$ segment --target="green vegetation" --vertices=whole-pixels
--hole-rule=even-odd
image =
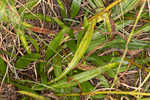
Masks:
[[[150,19],[149,21],[150,13],[150,0],[0,0],[0,84],[1,82],[0,91],[0,99],[17,100],[83,100],[102,100],[106,99],[115,100],[149,100],[150,96],[149,90],[150,64],[149,60],[150,58]]]

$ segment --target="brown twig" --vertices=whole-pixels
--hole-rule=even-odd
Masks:
[[[46,34],[51,34],[49,33],[53,34],[51,33],[55,34],[58,32],[55,30],[49,30],[45,28],[35,27],[30,27],[29,29],[34,32]]]

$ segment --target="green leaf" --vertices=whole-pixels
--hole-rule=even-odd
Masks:
[[[48,79],[47,75],[47,71],[45,69],[47,63],[45,62],[41,62],[39,68],[40,66],[40,74],[39,72],[41,79],[42,83],[47,83],[47,79]]]
[[[94,9],[96,9],[96,6],[92,0],[87,0],[90,6]]]
[[[112,57],[106,56],[97,56],[97,54],[93,54],[87,58],[87,61],[91,62],[98,66],[101,66],[106,64],[107,63],[106,58],[109,62],[111,58]]]
[[[95,69],[80,73],[76,75],[72,76],[72,79],[74,79],[69,82],[71,83],[69,83],[65,80],[61,80],[51,85],[51,87],[56,88],[68,88],[74,86],[78,85],[76,84],[78,83],[82,83],[91,79],[102,73],[104,73],[104,72],[109,70],[117,66],[119,63],[111,63],[106,65],[105,65],[101,67],[99,67]],[[77,82],[73,81],[74,80],[78,81]]]
[[[93,0],[93,1],[98,8],[101,9],[103,6],[104,8],[103,0]]]
[[[30,39],[30,41],[33,45],[35,48],[38,53],[39,51],[39,46],[36,40],[31,37],[32,36],[26,35],[25,36],[29,41]]]
[[[32,96],[30,97],[40,100],[47,100],[42,96],[38,95],[40,94],[31,93],[33,92],[23,91],[18,91],[18,93],[23,94],[28,96]]]
[[[109,88],[108,80],[102,75],[98,75],[96,78],[99,80],[98,84],[101,85],[102,85],[106,88]]]
[[[142,99],[138,99],[141,100],[150,100],[150,98],[144,98]]]
[[[56,17],[53,18],[56,23],[62,28],[63,28],[67,27],[63,22]]]
[[[105,16],[104,21],[104,22],[107,32],[112,32],[111,22],[110,21],[109,17],[109,13],[105,13],[104,15]]]
[[[112,48],[125,49],[124,44],[125,46],[126,41],[122,39],[119,37],[118,37],[112,41],[111,42],[106,44],[103,48],[106,48],[104,49],[108,48]],[[142,49],[150,47],[150,43],[145,43],[144,41],[134,40],[133,40],[129,43],[128,48],[129,46],[129,50],[140,49]]]
[[[23,17],[21,18],[26,19],[39,20],[39,19],[43,21],[50,22],[52,22],[52,20],[49,16],[45,16],[42,14],[38,13],[38,14],[24,13],[25,14],[21,16]]]
[[[77,35],[77,47],[79,47],[81,41],[84,35],[84,31],[80,31]]]
[[[73,54],[75,53],[77,48],[76,41],[77,40],[71,40],[65,43],[67,44],[67,45]]]
[[[46,51],[46,58],[45,59],[47,60],[55,54],[57,49],[59,46],[61,42],[64,37],[64,35],[68,30],[68,28],[63,28],[65,29],[62,29],[54,39],[50,42],[48,47]]]
[[[122,14],[124,14],[133,9],[140,0],[122,0],[121,5],[118,5],[115,10],[114,8],[113,10],[112,13],[113,11],[112,16],[114,17],[116,18],[114,19],[118,19],[121,15],[122,17]],[[117,17],[115,17],[115,16],[116,16]]]
[[[93,22],[90,23],[88,29],[85,34],[78,48],[75,53],[75,54],[72,60],[69,64],[67,68],[62,72],[64,73],[62,73],[57,77],[51,81],[50,82],[50,83],[53,82],[60,80],[62,78],[71,71],[80,60],[83,56],[87,49],[89,45],[93,35],[94,29],[96,22],[94,19]]]
[[[64,21],[72,22],[80,24],[81,22],[78,20],[73,19],[69,18],[63,18],[63,22]]]
[[[39,0],[28,0],[28,2],[21,7],[19,8],[18,13],[23,13],[21,12],[26,13],[32,10],[34,6],[38,3]],[[24,11],[25,10],[27,11]]]
[[[103,94],[97,94],[93,96],[91,96],[91,100],[93,98],[94,99],[103,100],[106,96]]]
[[[59,4],[61,14],[63,18],[67,17],[66,10],[64,5],[62,1],[61,0],[57,0],[58,6]]]
[[[31,53],[30,49],[28,45],[28,43],[26,39],[24,34],[24,30],[19,27],[16,27],[15,30],[17,34],[18,34],[20,39],[22,43],[22,44],[26,50],[29,55]]]
[[[19,16],[15,7],[12,3],[11,5],[12,2],[10,1],[14,1],[13,0],[9,1],[9,2],[4,0],[1,0],[0,3],[0,7],[1,5],[0,10],[0,22],[5,22],[6,24],[6,22],[10,23],[14,25],[18,24],[20,21],[20,16]]]
[[[87,81],[85,82],[84,82],[80,84],[82,89],[82,92],[90,92],[95,90],[95,89],[91,84],[91,83]]]
[[[62,28],[67,28],[68,30],[67,34],[71,35],[70,36],[70,38],[74,38],[74,33],[73,32],[69,27],[56,17],[54,17],[53,20]]]
[[[150,24],[148,23],[142,26],[139,26],[141,27],[137,29],[134,33],[134,35],[138,35],[137,34],[139,35],[139,33],[147,32],[150,31]]]
[[[102,43],[106,40],[106,36],[102,34],[100,34],[100,33],[95,31],[92,39],[91,43],[90,43],[88,48],[87,51],[88,52],[92,50]]]
[[[124,31],[124,28],[129,25],[133,23],[135,21],[133,20],[120,20],[122,21],[118,21],[115,23],[116,29],[117,30],[122,32],[126,32],[124,33],[129,34],[128,32]]]
[[[0,74],[4,75],[6,71],[6,65],[3,59],[0,57]]]
[[[104,20],[104,24],[106,28],[107,32],[111,32],[112,31],[111,24],[109,18],[109,12],[107,12],[103,14],[103,17],[101,17],[96,21],[99,22],[103,20]],[[89,2],[93,1],[94,4],[92,5],[95,5],[97,8],[97,12],[101,12],[105,7],[102,0],[92,0]]]
[[[15,80],[15,81],[10,79],[10,83],[12,84],[20,90],[24,90],[29,92],[36,93],[36,92],[32,90],[29,86],[25,86],[25,82],[24,84],[22,84],[23,82],[19,80]]]
[[[70,12],[70,17],[73,18],[77,15],[80,9],[80,5],[82,0],[73,0],[71,5]]]
[[[2,54],[10,56],[16,58],[18,56],[16,54],[12,54],[12,53],[4,50],[0,50],[0,54]]]
[[[36,53],[31,53],[33,54],[27,54],[23,56],[21,56],[17,61],[15,65],[17,69],[18,68],[22,69],[28,65],[32,62],[38,60],[40,58],[40,54]]]
[[[60,56],[56,55],[53,59],[52,62],[53,60],[53,64],[52,65],[54,69],[54,73],[56,77],[60,75],[61,72],[62,74],[62,63],[61,62],[62,60]]]

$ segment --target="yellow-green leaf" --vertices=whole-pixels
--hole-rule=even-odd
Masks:
[[[92,20],[94,21],[90,23],[88,29],[85,34],[85,35],[82,40],[76,52],[75,53],[75,54],[72,60],[68,65],[68,67],[62,72],[64,73],[62,73],[57,77],[51,81],[50,82],[50,83],[53,82],[60,80],[62,78],[71,71],[80,60],[83,56],[87,49],[93,35],[94,29],[95,23],[96,25],[96,20]]]

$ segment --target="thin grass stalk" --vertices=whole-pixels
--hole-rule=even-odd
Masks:
[[[150,96],[150,93],[136,92],[120,91],[95,91],[93,92],[87,92],[79,93],[65,94],[54,94],[57,96],[79,96],[90,95],[103,94],[111,94],[124,95],[130,95],[134,96],[137,95],[146,96]]]
[[[120,67],[121,67],[124,60],[126,56],[128,49],[128,45],[130,42],[134,33],[135,29],[137,24],[140,19],[140,17],[142,13],[146,3],[146,0],[144,0],[144,2],[142,6],[141,7],[136,20],[131,32],[128,38],[127,42],[125,46],[125,50],[121,59],[120,63],[118,67],[117,72],[112,85],[111,88],[113,88],[117,80],[120,69]]]

